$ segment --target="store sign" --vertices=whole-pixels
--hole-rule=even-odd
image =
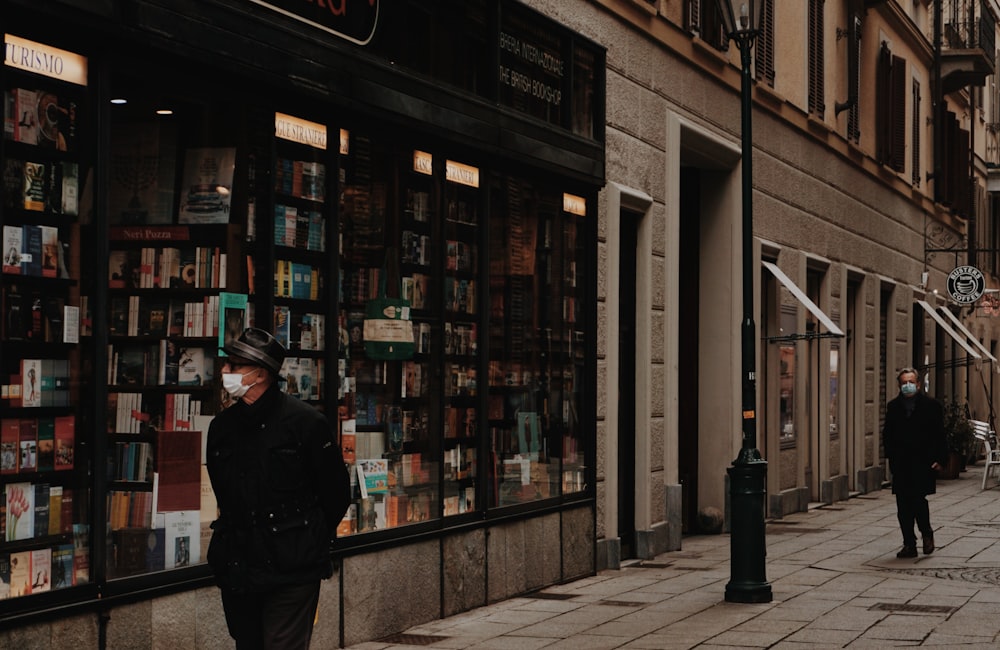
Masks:
[[[380,0],[249,0],[254,3],[359,45],[366,45],[375,34],[379,12]]]
[[[479,187],[479,170],[475,167],[455,162],[450,160],[446,160],[446,179],[452,182],[472,187]]]
[[[429,153],[418,150],[414,150],[413,157],[413,171],[419,173],[427,175],[433,175],[433,156]]]
[[[327,131],[325,126],[296,117],[276,112],[275,117],[275,133],[276,137],[323,150],[327,148]]]
[[[586,216],[586,200],[582,197],[574,195],[568,193],[564,193],[563,198],[563,211],[578,216]]]
[[[556,124],[561,122],[564,100],[563,94],[564,80],[568,72],[567,62],[563,58],[567,43],[565,31],[556,25],[541,24],[515,11],[511,11],[504,14],[499,35],[499,84],[501,89],[500,98],[503,104],[522,110]]]
[[[87,58],[68,51],[20,38],[9,34],[5,34],[5,65],[17,69],[46,76],[63,81],[79,85],[86,86],[88,65]]]
[[[978,268],[966,265],[957,267],[949,274],[947,281],[947,288],[949,296],[956,302],[960,304],[973,304],[985,293],[985,279],[982,273]]]

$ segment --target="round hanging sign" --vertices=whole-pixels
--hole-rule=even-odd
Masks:
[[[971,304],[976,302],[983,294],[985,290],[985,278],[981,271],[973,266],[966,265],[957,267],[949,274],[947,282],[947,289],[950,296],[955,302],[962,304]]]

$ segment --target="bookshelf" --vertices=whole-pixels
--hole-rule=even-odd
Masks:
[[[293,116],[277,113],[275,119],[274,160],[270,228],[272,249],[264,256],[272,259],[273,288],[270,326],[274,336],[289,350],[281,374],[287,380],[282,384],[284,391],[325,410],[328,317],[329,295],[332,287],[329,276],[329,235],[327,227],[331,217],[328,198],[331,178],[326,125],[309,122]]]
[[[79,248],[82,184],[90,164],[90,123],[83,110],[87,96],[86,79],[60,79],[4,68],[4,137],[0,146],[3,163],[2,210],[3,255],[0,282],[3,318],[0,324],[0,506],[0,587],[10,589],[0,597],[23,597],[90,582],[89,484],[86,472],[89,459],[78,435],[81,425],[76,407],[85,381],[81,373],[80,335],[81,312]]]

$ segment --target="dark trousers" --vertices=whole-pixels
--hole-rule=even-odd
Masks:
[[[896,493],[896,498],[898,519],[902,533],[904,546],[916,547],[916,537],[914,531],[914,523],[922,535],[932,534],[933,530],[930,523],[928,502],[924,495],[900,494]]]
[[[319,580],[307,584],[279,586],[263,593],[237,593],[223,589],[222,598],[229,634],[235,639],[237,650],[305,650],[309,647],[318,600],[320,584]]]

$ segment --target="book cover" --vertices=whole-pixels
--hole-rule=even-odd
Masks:
[[[9,341],[17,341],[24,340],[27,335],[27,328],[26,323],[27,319],[23,296],[18,291],[17,286],[3,286],[3,321],[4,338]]]
[[[218,348],[228,345],[238,339],[247,325],[246,314],[248,295],[240,293],[220,292],[218,298]],[[220,350],[218,355],[225,356],[224,352]]]
[[[174,193],[175,181],[177,128],[168,121],[116,124],[112,131],[108,207],[109,221],[114,224],[136,225],[171,224],[175,213]]]
[[[6,517],[6,542],[29,539],[34,537],[34,505],[35,491],[30,482],[8,483],[5,490],[7,508]]]
[[[7,156],[4,161],[3,174],[3,193],[4,207],[12,209],[23,209],[24,161],[19,159]]]
[[[37,91],[28,89],[16,88],[11,91],[13,102],[13,112],[14,116],[13,129],[14,141],[34,145],[38,144],[38,98]]]
[[[57,296],[46,296],[44,299],[43,310],[43,341],[51,343],[73,342],[65,339],[66,330],[64,318],[66,311],[65,298]]]
[[[37,420],[30,418],[21,418],[19,421],[19,439],[20,459],[19,472],[34,472],[37,468]]]
[[[20,463],[19,447],[20,427],[20,421],[16,418],[5,418],[0,420],[0,474],[10,474],[17,473]]]
[[[3,249],[2,272],[6,274],[21,274],[21,254],[23,243],[23,231],[21,226],[4,225],[3,228]]]
[[[70,151],[74,150],[76,142],[79,107],[75,102],[65,97],[60,97],[51,92],[37,91],[37,144],[42,147],[59,151]]]
[[[139,323],[139,334],[159,338],[167,336],[169,322],[168,318],[169,306],[169,301],[145,298],[140,300]]]
[[[167,511],[164,518],[165,522],[165,568],[169,569],[200,563],[200,529],[197,509],[193,511]]]
[[[52,471],[55,467],[55,418],[46,416],[37,418],[38,425],[37,432],[38,437],[37,450],[37,470],[40,472]]]
[[[49,522],[49,511],[50,505],[49,494],[50,488],[49,484],[44,483],[34,484],[34,520],[33,524],[35,537],[41,537],[48,534]]]
[[[73,523],[73,538],[74,554],[73,559],[74,585],[80,585],[89,583],[89,526],[86,524],[81,524]]]
[[[58,257],[59,239],[58,230],[55,226],[39,225],[41,237],[41,276],[54,278],[58,276]]]
[[[75,433],[75,415],[63,415],[54,417],[54,435],[55,439],[54,470],[66,470],[73,469],[74,465]]]
[[[146,572],[161,571],[165,568],[165,528],[154,528],[145,531],[146,535],[144,547],[144,567]]]
[[[178,375],[178,384],[184,386],[200,386],[211,382],[213,361],[207,357],[203,348],[197,347],[179,348]]]
[[[38,212],[45,210],[45,204],[47,199],[46,190],[45,163],[26,161],[24,163],[24,203],[22,207],[26,210],[32,210]]]
[[[49,514],[47,534],[51,536],[59,535],[62,530],[62,524],[61,520],[62,514],[62,506],[63,486],[51,485],[49,488]]]
[[[13,598],[31,594],[32,575],[31,577],[31,551],[22,551],[10,553],[10,597]]]
[[[178,223],[228,223],[235,165],[236,148],[191,148],[185,153],[181,200]]]
[[[65,588],[73,585],[73,561],[74,549],[72,544],[62,544],[52,549],[51,568],[52,566],[52,589],[58,589]]]
[[[22,248],[21,261],[22,265],[21,274],[36,277],[40,277],[42,273],[42,234],[40,226],[32,224],[27,224],[22,227]]]
[[[11,566],[10,565],[10,554],[5,552],[0,552],[0,600],[2,600],[10,597]]]
[[[68,216],[78,216],[79,210],[79,171],[78,164],[74,162],[66,161],[62,163],[61,212]]]
[[[202,432],[195,430],[160,431],[157,441],[157,460],[158,476],[156,498],[160,512],[189,510],[197,513],[201,503],[201,484]]]
[[[286,349],[290,349],[290,311],[288,306],[280,305],[274,305],[273,330],[273,335]]]
[[[64,486],[62,492],[60,522],[60,534],[72,534],[74,525],[74,493],[72,488]]]
[[[51,591],[51,548],[44,548],[31,551],[31,593],[33,594]]]

